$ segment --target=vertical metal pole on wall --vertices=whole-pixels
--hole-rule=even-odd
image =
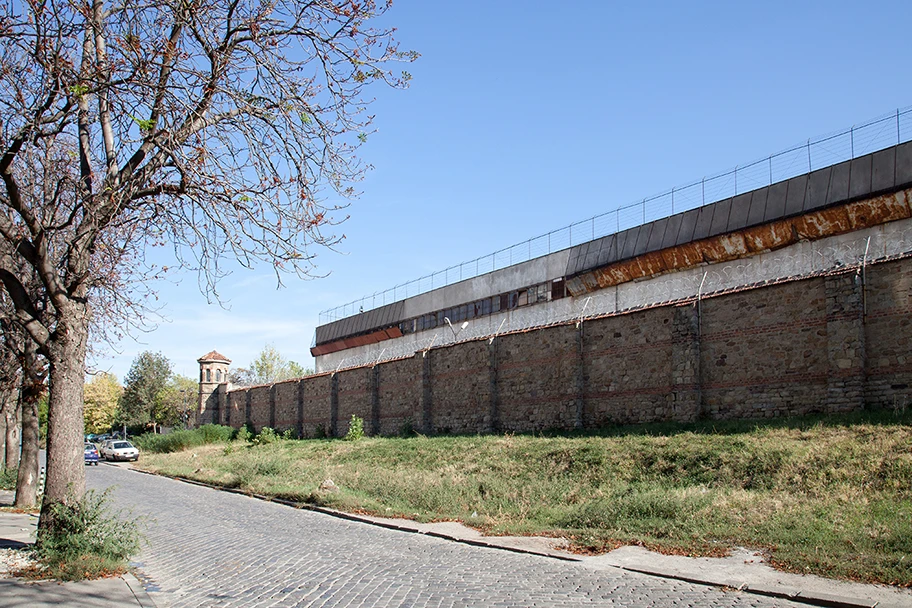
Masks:
[[[646,222],[646,200],[644,197],[642,204],[642,219],[644,225]]]
[[[850,130],[850,138],[851,154],[851,158],[854,159],[855,158],[854,149],[854,125]]]
[[[592,220],[592,238],[594,241],[595,237],[595,217],[593,217]]]
[[[812,169],[811,154],[810,139],[808,139],[807,147],[809,172],[810,172],[814,169]]]
[[[769,158],[769,181],[768,185],[772,185],[773,181],[772,170],[772,154]]]
[[[701,182],[702,196],[702,205],[705,205],[705,177],[704,177]]]
[[[737,164],[734,170],[734,194],[736,197],[738,193],[737,184],[737,173],[738,169]]]
[[[897,141],[897,145],[901,143],[900,126],[900,114],[899,109],[897,109],[896,115],[896,119]]]
[[[673,215],[675,211],[674,200],[674,194],[675,190],[676,189],[672,188],[671,193],[671,212]]]

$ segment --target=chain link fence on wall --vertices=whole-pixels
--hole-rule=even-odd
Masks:
[[[322,312],[318,315],[320,324],[327,323],[539,257],[598,238],[773,184],[800,175],[912,140],[912,106],[868,121],[839,132],[812,139],[770,156],[687,184],[606,213],[601,214],[497,251]]]

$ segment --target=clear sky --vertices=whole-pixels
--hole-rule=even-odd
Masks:
[[[144,350],[159,351],[172,360],[176,372],[197,377],[197,358],[214,349],[233,360],[233,366],[246,366],[267,343],[306,367],[313,366],[309,351],[319,312],[717,172],[774,153],[804,140],[912,105],[907,26],[912,20],[912,2],[644,2],[501,0],[397,0],[385,20],[397,26],[401,48],[417,50],[423,56],[407,69],[415,76],[409,91],[374,89],[377,133],[370,137],[360,156],[375,168],[360,185],[363,194],[349,206],[341,253],[322,252],[316,261],[326,278],[300,282],[289,277],[280,291],[270,268],[236,271],[218,286],[226,307],[208,303],[192,273],[157,286],[164,320],[152,331],[127,339],[92,362],[123,379],[134,357]]]

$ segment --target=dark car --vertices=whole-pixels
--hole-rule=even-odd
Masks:
[[[95,445],[91,443],[85,443],[84,450],[84,463],[87,465],[93,465],[97,466],[99,462],[99,453]]]

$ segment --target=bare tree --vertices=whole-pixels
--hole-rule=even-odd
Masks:
[[[83,494],[85,481],[82,459],[82,383],[93,306],[132,291],[112,289],[125,264],[144,265],[146,246],[172,244],[179,262],[199,270],[202,287],[212,295],[226,257],[250,266],[261,261],[304,278],[314,273],[315,246],[333,246],[341,239],[333,231],[339,205],[323,203],[329,192],[348,197],[365,168],[354,154],[371,130],[364,87],[375,81],[403,87],[409,74],[392,75],[383,64],[417,57],[397,50],[391,31],[372,25],[390,6],[370,0],[269,0],[156,0],[106,5],[103,1],[22,0],[0,8],[0,177],[2,181],[0,235],[10,249],[0,260],[0,279],[15,307],[17,321],[26,329],[50,364],[47,480],[41,527],[52,526],[51,505]],[[48,296],[47,315],[37,310],[14,271],[19,260],[33,268]],[[49,158],[62,165],[41,182],[29,185],[29,169]]]

